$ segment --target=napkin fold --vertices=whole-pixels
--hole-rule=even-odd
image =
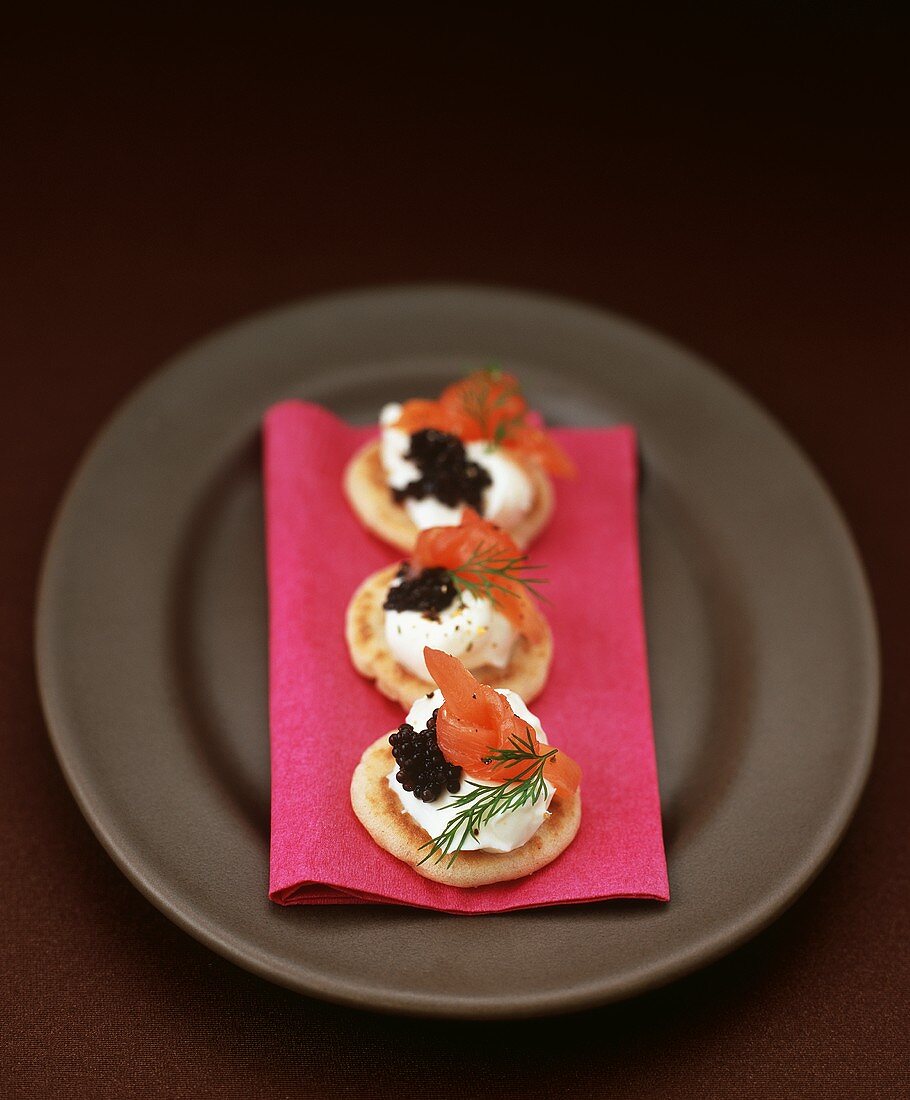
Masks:
[[[579,478],[557,484],[557,506],[549,527],[530,549],[531,560],[547,566],[547,615],[554,635],[554,660],[546,689],[531,705],[553,742],[564,748],[582,766],[582,819],[577,838],[556,861],[523,880],[463,890],[426,880],[376,845],[352,812],[349,794],[351,775],[365,747],[404,721],[403,709],[382,697],[351,665],[344,636],[345,611],[352,593],[366,576],[398,559],[399,555],[362,529],[341,490],[342,472],[353,452],[377,430],[349,426],[319,406],[292,400],[270,408],[264,419],[264,473],[270,621],[270,710],[272,783],[269,898],[281,904],[396,903],[458,913],[486,913],[620,897],[669,899],[652,732],[638,554],[636,437],[633,428],[553,430],[553,436],[576,462]]]

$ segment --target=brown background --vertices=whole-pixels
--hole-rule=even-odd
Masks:
[[[661,16],[592,25],[557,5],[546,23],[524,11],[463,6],[334,18],[262,4],[248,17],[205,5],[126,25],[109,18],[49,15],[28,25],[4,25],[0,55],[3,101],[0,501],[5,522],[0,545],[0,1092],[5,1096],[84,1095],[216,1096],[451,1093],[469,1071],[463,1096],[897,1095],[907,1085],[908,653],[908,166],[899,29],[868,5],[860,23],[847,5],[721,21]],[[828,479],[855,532],[874,587],[883,639],[885,688],[879,752],[864,800],[842,847],[806,895],[776,925],[735,955],[666,990],[571,1020],[491,1026],[414,1023],[339,1009],[279,991],[221,961],[176,929],[132,888],[103,853],[71,800],[45,737],[31,666],[31,621],[37,566],[54,507],[79,456],[115,405],[163,359],[191,340],[256,308],[336,287],[444,278],[548,289],[611,307],[675,337],[721,365],[783,421]]]

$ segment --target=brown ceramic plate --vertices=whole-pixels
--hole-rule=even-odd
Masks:
[[[54,745],[75,797],[104,846],[139,889],[185,930],[240,965],[294,989],[352,1005],[429,1015],[501,1017],[549,1013],[602,1003],[664,983],[728,951],[774,919],[806,886],[838,843],[859,797],[873,751],[879,676],[874,616],[860,563],[845,524],[823,483],[791,441],[748,397],[688,352],[623,320],[554,298],[491,289],[431,287],[371,291],[315,300],[252,319],[189,349],[142,388],[111,421],[86,458],[63,503],[47,552],[38,610],[37,656],[42,696]],[[493,357],[522,376],[532,402],[554,423],[634,422],[641,434],[644,468],[642,507],[643,564],[657,747],[672,897],[668,905],[629,901],[472,918],[376,906],[278,908],[266,900],[269,808],[266,617],[258,423],[267,405],[293,395],[323,402],[343,416],[370,422],[385,399],[433,392],[450,376]]]

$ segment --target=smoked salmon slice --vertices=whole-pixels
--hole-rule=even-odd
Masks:
[[[427,529],[419,533],[411,559],[420,570],[436,567],[448,569],[469,587],[475,587],[491,600],[519,632],[533,644],[547,636],[547,625],[531,594],[531,587],[535,582],[533,573],[529,573],[523,552],[506,532],[481,518],[473,509],[466,507],[463,511],[460,525]]]
[[[554,476],[570,477],[575,475],[575,467],[563,450],[541,429],[526,423],[529,410],[518,381],[513,375],[495,370],[480,370],[447,387],[438,400],[412,399],[403,403],[401,415],[394,426],[410,434],[430,428],[456,436],[465,443],[483,440],[500,445],[518,461],[533,462]]]
[[[491,687],[478,682],[459,660],[441,651],[425,646],[424,657],[430,674],[444,696],[444,704],[438,711],[436,725],[437,744],[448,761],[462,767],[468,775],[478,779],[500,782],[525,778],[535,766],[534,760],[527,758],[503,762],[495,753],[529,746],[538,758],[552,752],[544,767],[544,777],[555,786],[558,793],[569,795],[579,787],[581,768],[562,751],[539,741],[532,727],[515,715],[507,700]]]

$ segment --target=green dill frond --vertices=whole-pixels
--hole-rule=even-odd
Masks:
[[[514,592],[503,581],[519,584],[543,602],[547,602],[543,594],[537,590],[537,586],[548,583],[547,578],[530,575],[544,566],[529,563],[525,555],[516,555],[492,543],[481,542],[462,565],[449,571],[452,582],[459,593],[469,592],[477,598],[485,598],[497,605],[502,605],[498,593],[514,596]]]
[[[488,754],[495,768],[510,764],[525,762],[525,766],[503,783],[495,786],[489,786],[466,780],[466,784],[472,789],[458,796],[449,806],[459,811],[438,836],[421,846],[420,850],[429,849],[418,864],[422,864],[431,859],[437,864],[446,858],[448,867],[452,866],[469,838],[477,834],[493,817],[519,809],[528,804],[534,805],[546,796],[545,766],[560,750],[553,748],[541,753],[536,751],[531,731],[529,726],[526,737],[514,736],[510,738],[511,748],[490,749]]]
[[[501,446],[512,430],[524,424],[525,420],[525,412],[497,423],[494,429],[491,422],[492,413],[504,406],[512,397],[521,397],[521,389],[516,381],[494,397],[494,386],[500,382],[503,373],[499,365],[489,365],[476,372],[475,382],[462,393],[462,409],[464,414],[477,423],[482,437],[488,440],[491,448]]]

